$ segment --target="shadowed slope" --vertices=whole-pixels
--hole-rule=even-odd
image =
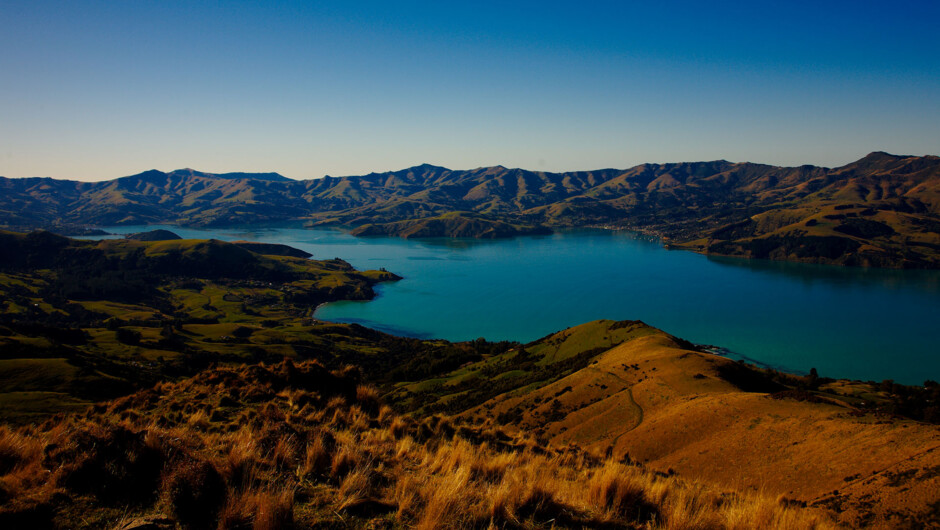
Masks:
[[[237,244],[211,240],[136,241],[132,240],[76,241],[46,232],[23,234],[0,232],[0,420],[21,422],[62,410],[73,410],[91,401],[122,395],[165,378],[194,373],[215,361],[252,360],[345,349],[345,344],[361,342],[363,332],[348,326],[314,325],[308,315],[319,303],[342,299],[370,299],[375,283],[399,278],[385,271],[358,271],[342,260],[314,261],[296,257],[258,254],[254,251],[294,253],[290,247],[263,245],[249,250]]]

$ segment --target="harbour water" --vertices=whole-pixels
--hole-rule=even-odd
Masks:
[[[104,227],[116,235],[165,227],[185,238],[243,239],[287,244],[313,253],[315,258],[341,257],[360,269],[385,268],[404,277],[402,281],[380,285],[377,299],[366,302],[337,302],[320,307],[316,317],[327,320],[360,323],[386,332],[423,338],[513,340],[526,342],[567,327],[599,318],[640,320],[696,343],[714,345],[727,349],[732,356],[791,371],[806,372],[814,366],[821,375],[869,380],[892,379],[914,385],[928,379],[940,380],[940,271],[903,271],[826,266],[713,257],[664,249],[660,243],[625,232],[577,231],[493,241],[463,240],[406,240],[398,238],[355,238],[339,230],[290,228],[195,230],[169,226]]]

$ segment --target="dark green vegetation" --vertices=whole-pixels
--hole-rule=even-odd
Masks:
[[[557,227],[600,226],[647,231],[661,236],[671,245],[701,252],[748,257],[866,266],[940,267],[940,156],[908,157],[874,152],[858,161],[835,169],[805,166],[791,168],[722,161],[669,164],[646,164],[625,170],[610,169],[563,173],[548,173],[496,167],[459,171],[428,165],[362,176],[293,181],[252,176],[210,175],[189,170],[166,173],[152,171],[107,182],[84,183],[43,179],[0,179],[0,223],[10,227],[44,227],[65,230],[78,225],[169,223],[191,226],[215,226],[306,219],[312,224],[357,227],[358,234],[415,237],[501,237],[545,231]]]
[[[168,377],[194,373],[212,362],[253,360],[296,355],[298,351],[342,351],[345,343],[356,344],[373,333],[363,328],[314,323],[310,317],[317,304],[342,299],[370,299],[374,283],[398,278],[382,270],[359,272],[341,260],[313,261],[299,258],[258,254],[234,244],[211,240],[184,240],[145,242],[128,240],[76,241],[46,232],[23,234],[0,232],[0,400],[3,419],[14,419],[75,407],[82,403],[121,395]],[[333,328],[341,329],[339,337],[332,336]]]
[[[758,369],[766,378],[780,386],[772,396],[782,399],[788,398],[806,401],[816,401],[830,399],[844,402],[855,408],[858,413],[870,412],[909,418],[933,424],[940,424],[940,383],[927,379],[922,386],[902,385],[891,380],[859,382],[820,377],[814,367],[808,376],[799,376],[774,370]],[[741,363],[743,370],[754,370]]]
[[[303,258],[311,258],[312,254],[302,250],[283,244],[242,241],[233,241],[232,244],[256,253],[273,256],[285,256]]]
[[[125,236],[126,239],[141,241],[165,241],[182,239],[180,236],[170,231],[160,229],[150,231],[131,234]]]

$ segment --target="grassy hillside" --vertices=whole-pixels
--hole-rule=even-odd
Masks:
[[[905,419],[890,412],[908,399],[919,399],[932,419],[940,393],[936,384],[921,391],[918,398],[892,396],[892,385],[827,380],[766,372],[717,356],[639,322],[597,321],[556,333],[538,341],[474,362],[433,378],[397,384],[389,399],[421,415],[440,412],[477,422],[493,422],[537,437],[542,443],[556,446],[573,445],[623,460],[642,462],[659,471],[710,482],[724,488],[751,489],[834,510],[848,526],[897,527],[914,520],[923,523],[936,519],[940,487],[940,431],[936,426]]]
[[[866,266],[937,266],[940,247],[940,225],[938,220],[940,189],[937,178],[937,157],[898,157],[882,153],[874,153],[860,161],[832,171],[824,177],[795,185],[785,192],[758,196],[775,201],[772,208],[703,234],[702,238],[691,240],[677,246],[716,254]]]
[[[596,226],[640,230],[657,234],[676,247],[716,254],[861,266],[940,267],[940,156],[898,156],[877,152],[840,168],[784,167],[722,161],[641,165],[633,168],[561,173],[535,172],[499,166],[458,171],[426,164],[395,172],[301,181],[206,174],[189,170],[166,173],[153,171],[106,182],[82,183],[44,179],[0,179],[0,226],[73,230],[89,225],[169,223],[191,226],[218,226],[302,219],[315,223],[355,227],[361,235],[403,235],[407,237],[504,237],[561,227]]]
[[[655,473],[640,465],[603,459],[573,447],[544,447],[523,435],[512,436],[492,426],[470,425],[438,417],[417,421],[380,404],[375,389],[360,384],[355,369],[329,372],[320,363],[284,363],[215,369],[178,383],[162,384],[119,400],[100,404],[91,411],[20,430],[0,429],[0,524],[8,528],[338,528],[776,528],[803,529],[835,527],[824,513],[755,493],[734,493]]]
[[[342,337],[333,338],[334,325],[314,323],[310,316],[317,305],[331,300],[372,298],[374,284],[398,278],[385,271],[357,271],[341,260],[314,261],[292,257],[260,254],[220,241],[179,240],[152,242],[113,240],[97,242],[72,240],[40,231],[30,234],[0,233],[0,375],[0,401],[6,405],[0,411],[2,419],[23,420],[52,411],[73,409],[77,404],[122,395],[172,375],[193,373],[219,360],[247,360],[298,355],[298,351],[317,351],[361,340],[357,335],[370,335],[340,326]],[[30,403],[25,392],[38,393]]]

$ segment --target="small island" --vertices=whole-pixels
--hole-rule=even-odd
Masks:
[[[525,235],[547,235],[552,233],[550,227],[514,224],[504,221],[489,219],[479,215],[462,212],[453,212],[435,217],[374,224],[366,224],[353,229],[350,233],[356,236],[395,236],[405,238],[438,238],[442,237],[457,238],[493,239],[513,237]]]
[[[161,229],[129,234],[125,236],[125,239],[139,241],[150,241],[148,242],[165,241],[180,240],[183,238],[171,231]]]

